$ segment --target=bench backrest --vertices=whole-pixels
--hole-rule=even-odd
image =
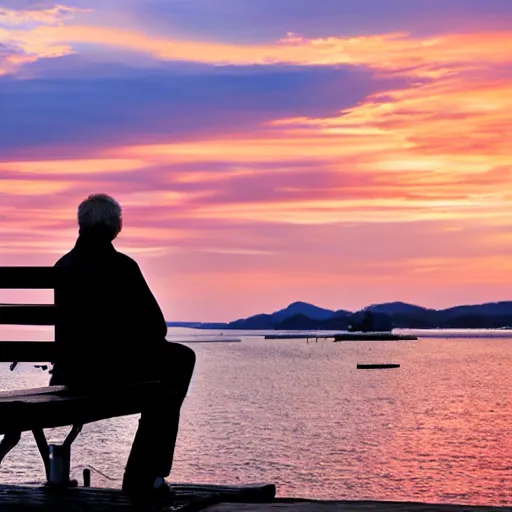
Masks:
[[[57,278],[57,269],[53,267],[21,267],[9,266],[0,268],[0,290],[4,289],[55,289]],[[24,304],[0,304],[0,325],[28,325],[55,326],[55,340],[58,336],[58,329],[56,325],[57,315],[57,306],[54,300],[54,304],[40,304],[36,305]],[[0,341],[0,362],[48,362],[53,360],[55,346],[55,342],[21,341]]]

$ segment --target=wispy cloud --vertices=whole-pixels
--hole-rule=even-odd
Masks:
[[[3,7],[0,3],[0,26],[4,27],[25,28],[41,25],[50,25],[57,26],[71,19],[78,13],[90,12],[91,10],[57,4],[50,7],[45,7],[38,9],[11,9]]]
[[[73,49],[68,45],[56,44],[45,42],[44,37],[35,44],[27,40],[25,36],[26,33],[44,26],[59,27],[79,13],[89,12],[89,10],[65,5],[41,3],[29,3],[24,6],[22,1],[13,8],[5,7],[4,1],[4,8],[0,2],[0,76],[15,73],[26,64],[35,62],[39,59],[60,57],[67,54],[73,53]]]

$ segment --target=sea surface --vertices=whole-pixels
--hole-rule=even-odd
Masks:
[[[210,332],[171,328],[169,339],[195,341],[225,337],[242,339],[241,343],[190,343],[199,358],[191,387],[182,411],[181,428],[171,480],[181,482],[234,483],[276,482],[279,495],[332,499],[420,500],[430,502],[512,505],[512,331],[419,331],[420,341],[344,342],[293,340],[266,340],[246,332]],[[73,446],[72,475],[80,479],[84,466],[93,466],[92,483],[96,486],[120,487],[123,469],[137,424],[137,415],[88,424]],[[32,435],[25,433],[19,446],[8,455],[0,469],[0,483],[42,482],[45,474]],[[0,364],[0,389],[44,386],[49,374],[24,363],[11,373],[7,364]],[[398,370],[356,370],[356,363],[401,363]],[[62,440],[68,430],[58,429],[48,432],[50,440]],[[46,331],[38,339],[50,338]]]

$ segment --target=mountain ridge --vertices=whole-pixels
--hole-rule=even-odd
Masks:
[[[370,305],[358,311],[338,310],[331,310],[305,302],[297,301],[275,312],[258,314],[228,322],[167,322],[168,326],[201,328],[208,329],[272,330],[345,330],[360,324],[364,316],[369,314],[376,319],[384,331],[390,328],[499,328],[512,326],[512,301],[502,301],[477,304],[467,304],[441,309],[434,309],[398,301]]]

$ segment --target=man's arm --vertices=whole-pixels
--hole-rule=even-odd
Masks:
[[[144,326],[144,336],[151,340],[164,340],[167,333],[167,325],[164,316],[160,307],[149,287],[137,263],[133,260],[133,276],[135,288],[137,295],[138,314]]]

